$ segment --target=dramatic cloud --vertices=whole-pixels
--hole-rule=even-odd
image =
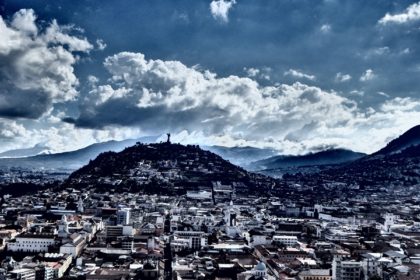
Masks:
[[[386,24],[391,23],[400,24],[415,21],[420,20],[420,1],[419,3],[415,3],[409,6],[404,12],[397,14],[393,14],[393,15],[388,13],[382,18],[379,21],[380,24]]]
[[[417,20],[418,0],[401,7],[401,3],[354,1],[249,1],[243,5],[232,0],[198,1],[168,1],[161,5],[155,1],[124,1],[117,5],[111,1],[92,0],[87,3],[68,1],[60,3],[62,9],[45,9],[45,3],[37,1],[21,1],[4,7],[0,21],[0,139],[2,149],[45,143],[54,151],[74,149],[98,141],[172,132],[174,139],[187,143],[234,145],[270,146],[286,153],[300,153],[327,147],[342,147],[368,152],[378,149],[393,137],[418,123],[420,108],[415,89],[420,88],[419,71],[418,33]],[[150,60],[138,53],[114,53],[122,50],[140,51],[155,59]],[[32,10],[18,10],[22,7],[30,7],[43,12],[39,20]],[[406,22],[404,30],[390,26]],[[126,15],[121,17],[109,17],[117,13]],[[343,14],[335,12],[345,6]],[[58,23],[76,21],[65,26]],[[102,68],[103,57],[109,57]],[[81,26],[85,31],[73,26]]]
[[[84,127],[100,127],[108,125],[138,125],[144,130],[154,133],[161,133],[166,130],[194,130],[203,128],[206,134],[218,134],[231,133],[239,135],[245,133],[250,137],[263,133],[275,132],[280,123],[283,131],[287,131],[298,123],[294,122],[287,124],[292,118],[304,122],[316,118],[328,116],[332,124],[342,121],[344,117],[351,115],[355,107],[354,103],[332,92],[325,92],[317,88],[298,83],[289,85],[262,87],[254,80],[232,76],[221,78],[208,71],[200,72],[177,61],[146,60],[143,54],[124,52],[107,58],[104,65],[112,75],[113,84],[95,86],[82,104],[80,117],[76,121],[76,125]]]
[[[170,131],[175,134],[185,131],[193,132],[208,140],[222,141],[226,144],[227,139],[241,139],[245,142],[263,145],[271,139],[276,139],[277,149],[286,143],[298,143],[306,139],[308,134],[315,133],[321,125],[323,130],[333,129],[350,121],[359,114],[357,106],[354,102],[335,93],[324,91],[319,88],[297,83],[290,85],[283,85],[262,87],[255,80],[233,76],[220,78],[208,71],[200,72],[177,61],[147,60],[143,54],[123,52],[107,58],[104,63],[111,75],[111,84],[99,85],[95,82],[91,91],[82,102],[80,117],[71,121],[78,127],[96,129],[102,129],[108,127],[125,127],[139,128],[142,132],[155,135]],[[293,151],[297,152],[299,149],[295,147]]]
[[[81,128],[98,129],[113,127],[139,128],[143,133],[157,135],[170,131],[176,139],[185,143],[215,144],[232,146],[237,145],[270,146],[286,153],[300,153],[320,149],[326,145],[330,147],[344,147],[366,152],[372,152],[383,146],[391,135],[395,135],[415,125],[420,113],[420,100],[396,98],[387,101],[376,109],[370,108],[363,110],[353,101],[333,91],[326,91],[314,86],[297,83],[290,85],[262,86],[254,80],[236,76],[220,77],[208,71],[200,71],[186,66],[178,61],[147,60],[143,54],[123,52],[107,58],[104,64],[111,75],[111,83],[98,85],[96,79],[89,94],[82,102],[80,116],[70,122]],[[249,74],[259,74],[257,70]],[[400,128],[394,133],[395,126]]]
[[[78,85],[78,80],[74,73],[73,67],[77,60],[75,52],[87,52],[92,49],[92,45],[85,39],[70,35],[72,28],[68,26],[59,26],[55,20],[41,30],[37,27],[36,16],[32,10],[19,10],[12,18],[10,22],[5,21],[0,15],[0,116],[12,118],[18,117],[31,118],[38,118],[50,108],[53,103],[73,100],[77,94],[76,86]]]
[[[234,0],[213,0],[210,4],[210,10],[213,17],[213,18],[222,22],[228,22],[228,17],[229,11],[233,6],[237,2]]]

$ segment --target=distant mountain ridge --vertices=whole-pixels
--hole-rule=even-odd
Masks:
[[[92,159],[96,157],[101,153],[109,151],[120,151],[129,146],[131,146],[140,141],[148,143],[154,141],[158,137],[154,137],[144,137],[137,139],[130,139],[119,141],[112,140],[110,141],[93,144],[81,149],[73,151],[51,154],[42,154],[24,157],[6,158],[0,158],[0,167],[5,168],[19,167],[23,168],[32,169],[55,170],[59,169],[62,170],[68,170],[72,171],[88,163]]]
[[[48,151],[48,147],[42,144],[38,144],[34,146],[29,148],[25,148],[8,150],[0,153],[0,158],[14,158],[29,157],[49,152]]]
[[[338,173],[347,171],[357,174],[362,173],[369,169],[362,165],[367,165],[372,172],[381,173],[380,168],[390,168],[390,161],[398,162],[402,167],[393,165],[395,169],[399,169],[408,164],[416,169],[415,161],[420,145],[420,124],[410,129],[395,139],[389,142],[385,147],[370,155],[343,149],[332,149],[298,156],[290,155],[278,155],[276,150],[251,147],[236,147],[206,146],[202,149],[210,151],[235,164],[250,171],[269,171],[262,173],[279,178],[284,174],[303,173],[312,173],[323,172],[327,169],[341,170]],[[152,143],[161,138],[157,136],[119,141],[111,141],[94,144],[78,150],[54,154],[48,154],[48,148],[41,144],[28,148],[12,150],[0,153],[0,172],[6,174],[12,170],[18,174],[25,169],[44,172],[59,171],[68,174],[85,165],[102,153],[109,151],[119,152],[139,142]]]
[[[415,126],[390,142],[382,149],[372,154],[343,165],[339,165],[334,167],[310,174],[288,174],[288,179],[294,181],[303,181],[307,184],[315,182],[340,182],[348,184],[355,184],[364,187],[385,188],[388,186],[414,186],[420,184],[420,126]]]
[[[277,155],[279,152],[273,149],[263,148],[259,148],[247,146],[243,147],[235,147],[213,146],[204,146],[203,149],[208,150],[237,165],[244,167],[248,166],[251,162],[260,160],[268,158]]]
[[[344,149],[332,149],[303,155],[295,155],[285,156],[283,155],[275,156],[265,159],[251,163],[250,165],[250,169],[257,170],[278,169],[290,167],[311,166],[339,164],[356,160],[362,158],[366,156],[366,154]]]

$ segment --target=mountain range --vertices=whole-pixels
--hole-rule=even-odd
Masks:
[[[283,187],[292,185],[297,182],[302,185],[317,187],[325,183],[338,182],[348,185],[373,186],[380,188],[387,185],[408,186],[420,183],[420,141],[419,136],[420,126],[416,126],[391,142],[386,147],[371,155],[367,155],[342,149],[329,150],[302,156],[276,156],[255,162],[262,167],[299,167],[307,165],[314,166],[329,166],[326,168],[305,174],[300,172],[291,175],[286,173],[281,180],[273,179],[260,173],[253,173],[233,164],[212,152],[202,149],[198,146],[166,143],[159,143],[147,144],[138,143],[119,152],[108,152],[102,153],[88,164],[71,174],[65,185],[82,188],[113,189],[128,191],[147,191],[155,193],[175,194],[184,193],[189,190],[200,190],[205,189],[213,192],[219,187],[229,186],[237,192],[285,192],[279,190]],[[256,151],[252,149],[233,149],[233,154],[245,151],[245,155],[270,153],[270,151]],[[223,149],[226,154],[231,151]],[[291,184],[284,183],[291,180]]]
[[[276,173],[315,172],[326,167],[333,167],[336,165],[348,164],[355,161],[367,161],[398,153],[411,146],[415,146],[420,144],[420,125],[410,129],[399,137],[393,140],[382,149],[371,155],[368,155],[343,149],[333,149],[301,155],[279,155],[277,150],[251,147],[238,147],[204,146],[203,149],[210,151],[218,155],[236,165],[238,165],[248,170],[259,171],[265,170],[265,174],[271,175]],[[131,139],[120,141],[111,141],[94,144],[78,150],[60,153],[52,154],[47,153],[48,149],[43,145],[37,145],[31,148],[12,150],[0,153],[0,169],[5,170],[12,168],[17,168],[47,170],[67,170],[69,173],[81,167],[97,157],[101,153],[109,151],[119,152],[130,146],[134,146],[137,142],[148,143],[154,143],[159,137],[153,136],[136,139]]]
[[[134,145],[138,142],[150,143],[155,141],[157,137],[149,137],[145,137],[137,139],[129,139],[121,141],[113,141],[115,140],[93,144],[81,149],[73,151],[49,154],[45,153],[32,155],[39,151],[43,151],[46,149],[40,149],[36,146],[32,148],[7,151],[0,154],[4,158],[0,158],[0,168],[16,168],[18,167],[27,169],[58,170],[66,170],[73,171],[81,167],[89,162],[89,160],[93,159],[101,153],[108,151],[113,151],[117,152],[122,150],[127,147]]]
[[[44,154],[50,154],[49,150],[47,146],[41,143],[38,144],[32,147],[26,148],[8,150],[0,153],[0,158],[16,158],[27,157]]]
[[[420,184],[420,125],[412,128],[397,138],[393,140],[382,149],[370,155],[365,156],[359,159],[334,166],[335,167],[308,174],[297,173],[295,174],[286,174],[283,178],[294,181],[299,181],[304,184],[309,185],[318,185],[329,182],[339,182],[347,184],[355,184],[364,187],[368,186],[376,188],[386,188],[392,186],[400,187],[401,186],[411,186]]]
[[[250,162],[252,162],[268,158],[277,155],[279,152],[273,149],[264,148],[248,147],[250,146],[242,147],[234,147],[212,146],[204,146],[203,149],[210,151],[222,157],[223,158],[228,160],[234,164],[244,167],[248,166]]]
[[[285,168],[296,167],[312,166],[327,165],[331,165],[343,163],[352,161],[366,156],[366,154],[354,152],[350,150],[342,149],[332,149],[303,155],[278,155],[254,162],[250,163],[250,169],[255,170],[281,169]]]

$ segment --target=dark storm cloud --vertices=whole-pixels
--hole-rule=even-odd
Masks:
[[[6,118],[14,119],[15,118],[26,118],[35,119],[40,117],[49,109],[51,105],[51,101],[49,97],[45,93],[34,91],[26,90],[28,91],[19,90],[13,87],[7,88],[2,85],[0,88],[0,94],[1,98],[0,107],[0,116]]]
[[[99,77],[104,75],[99,63],[105,56],[124,51],[139,51],[155,59],[178,60],[190,66],[198,64],[221,75],[238,74],[245,68],[255,68],[270,67],[270,82],[294,83],[297,77],[283,74],[292,69],[315,76],[317,80],[308,82],[327,89],[334,89],[346,95],[355,90],[366,92],[360,106],[374,106],[384,98],[376,92],[385,92],[391,96],[414,96],[413,88],[419,88],[420,82],[417,78],[419,54],[417,50],[419,35],[418,22],[408,25],[379,24],[387,14],[393,16],[406,13],[413,1],[356,1],[352,0],[340,1],[281,1],[273,0],[264,2],[250,0],[213,2],[234,3],[226,14],[229,20],[224,24],[217,24],[211,12],[210,1],[157,1],[119,1],[118,5],[112,2],[96,1],[59,1],[42,6],[36,1],[6,1],[6,9],[12,11],[23,6],[33,6],[41,16],[58,18],[65,23],[76,23],[84,28],[88,37],[101,39],[108,45],[103,53],[92,53],[92,60],[76,69],[81,75],[94,74]],[[377,75],[377,79],[362,84],[359,78],[368,69],[372,69]],[[349,75],[354,78],[345,83],[336,83],[337,73]]]

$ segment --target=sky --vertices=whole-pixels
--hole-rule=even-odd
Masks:
[[[170,133],[174,142],[210,145],[267,147],[276,149],[283,154],[299,154],[333,148],[345,148],[370,154],[383,147],[389,141],[420,122],[420,1],[361,0],[169,0],[84,0],[2,0],[0,5],[0,151],[44,145],[50,152],[69,151],[99,142]]]

